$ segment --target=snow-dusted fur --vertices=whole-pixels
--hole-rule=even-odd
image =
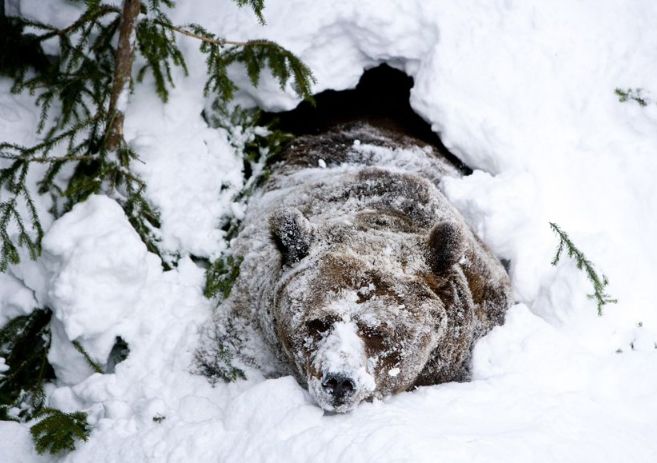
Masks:
[[[502,265],[473,233],[439,190],[442,177],[461,175],[448,161],[420,142],[391,131],[361,124],[344,127],[320,135],[300,137],[288,148],[260,193],[251,200],[241,231],[232,244],[234,254],[243,257],[240,275],[228,300],[219,309],[216,325],[233,327],[230,335],[241,357],[250,359],[267,374],[293,373],[324,410],[349,411],[362,400],[403,391],[417,385],[467,379],[473,343],[502,321],[510,302],[510,282]]]

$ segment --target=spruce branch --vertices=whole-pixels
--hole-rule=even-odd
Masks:
[[[240,348],[243,341],[238,336],[234,336],[227,334],[235,332],[233,324],[229,319],[224,326],[216,324],[204,333],[208,339],[204,346],[196,351],[194,360],[196,373],[207,377],[210,382],[213,386],[219,382],[234,382],[240,379],[246,379],[245,372],[240,368],[234,365],[235,353],[240,351]]]
[[[86,2],[87,8],[83,14],[75,21],[65,28],[59,29],[47,24],[35,21],[24,21],[25,25],[39,29],[48,30],[49,32],[39,36],[38,40],[42,42],[56,36],[65,38],[72,33],[84,29],[90,23],[96,22],[101,18],[111,13],[120,14],[121,10],[115,6],[107,5],[101,5],[99,1],[95,2]]]
[[[35,310],[31,313],[11,319],[7,324],[0,329],[0,357],[4,358],[9,369],[0,376],[0,420],[14,418],[28,420],[43,407],[44,399],[44,384],[48,381],[54,379],[54,372],[47,359],[51,337],[49,328],[50,324],[51,314],[50,310]]]
[[[84,358],[86,362],[92,370],[97,373],[103,373],[103,369],[98,363],[94,361],[88,353],[76,339],[72,343],[74,347]]]
[[[197,24],[191,24],[184,26],[176,26],[168,22],[157,20],[157,24],[183,35],[214,45],[221,46],[231,45],[238,46],[244,46],[250,43],[260,43],[264,44],[270,42],[266,40],[236,41],[218,38],[215,38],[214,34],[209,33],[203,28]]]
[[[220,258],[213,262],[206,273],[206,280],[204,290],[204,295],[209,299],[219,295],[222,299],[226,299],[230,294],[232,288],[240,272],[240,268],[243,258],[229,255]]]
[[[157,93],[164,103],[168,100],[169,92],[167,87],[175,87],[172,75],[172,66],[180,67],[187,76],[188,70],[183,55],[176,43],[173,26],[167,16],[159,12],[153,19],[147,18],[140,21],[136,31],[139,50],[142,56],[146,59],[146,64],[137,72],[137,81],[141,82],[145,75],[146,71],[150,70],[154,78]]]
[[[39,454],[50,453],[55,455],[67,451],[71,451],[75,449],[75,443],[79,440],[86,441],[90,434],[91,429],[87,421],[87,416],[85,412],[65,413],[57,409],[49,408],[45,408],[36,416],[41,419],[35,424],[30,429],[35,445],[36,450]]]
[[[26,179],[29,168],[29,164],[19,161],[15,161],[8,167],[0,170],[0,188],[5,187],[8,198],[0,203],[0,237],[2,241],[2,253],[0,257],[0,272],[4,272],[10,264],[17,264],[20,259],[17,246],[25,246],[33,259],[41,253],[41,243],[44,233],[36,211],[36,207],[26,185]],[[27,209],[31,226],[29,230],[22,216],[20,208],[21,204]],[[17,229],[17,236],[14,241],[10,235],[9,225],[13,222]]]
[[[301,97],[313,102],[311,87],[316,81],[310,69],[290,51],[271,41],[263,39],[243,41],[228,40],[217,36],[198,24],[190,24],[183,26],[178,26],[158,20],[157,24],[178,33],[201,41],[200,51],[207,55],[208,77],[204,90],[205,94],[214,93],[223,101],[231,100],[237,87],[227,76],[227,69],[229,65],[239,62],[245,65],[249,77],[254,87],[258,84],[261,71],[264,67],[268,67],[283,89],[291,78],[295,92]]]
[[[643,107],[647,106],[649,102],[648,98],[643,95],[643,90],[640,88],[628,88],[626,89],[616,88],[614,92],[617,96],[620,102],[634,101],[638,104]]]
[[[574,259],[578,269],[584,271],[592,285],[594,290],[593,294],[589,294],[588,297],[596,301],[598,315],[601,316],[603,307],[607,304],[613,303],[617,303],[617,299],[615,299],[605,292],[605,288],[608,284],[608,280],[604,274],[600,275],[595,271],[594,266],[586,257],[575,245],[569,237],[557,224],[550,222],[550,226],[560,239],[559,245],[551,264],[556,266],[562,255],[564,248],[569,256]]]
[[[264,0],[233,0],[241,7],[245,7],[243,6],[249,5],[253,10],[261,24],[264,25],[265,21],[263,14],[264,4]]]

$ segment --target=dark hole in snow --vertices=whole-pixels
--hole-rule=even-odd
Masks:
[[[116,365],[120,363],[125,360],[128,356],[130,351],[128,344],[120,337],[116,337],[115,342],[109,354],[106,366],[106,373],[114,373],[115,371]]]
[[[366,121],[374,125],[389,128],[407,134],[435,147],[439,152],[450,160],[467,176],[473,171],[446,148],[438,135],[431,130],[431,125],[414,112],[410,105],[410,91],[413,85],[413,78],[400,71],[384,64],[364,72],[355,89],[340,91],[328,90],[315,95],[316,107],[307,102],[302,102],[293,110],[280,113],[266,113],[262,116],[265,123],[274,119],[278,121],[277,128],[295,135],[319,134],[338,124],[359,121]]]

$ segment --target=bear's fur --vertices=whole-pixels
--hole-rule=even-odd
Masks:
[[[240,356],[256,363],[266,374],[293,374],[323,409],[342,412],[352,409],[362,400],[407,390],[415,386],[468,379],[472,344],[494,326],[502,323],[511,300],[510,281],[502,265],[473,233],[439,189],[442,177],[461,175],[449,162],[418,141],[391,131],[360,124],[343,127],[320,135],[299,137],[287,149],[260,193],[250,203],[240,232],[232,244],[233,254],[243,257],[240,273],[230,296],[221,307],[217,326],[231,326],[229,338]]]

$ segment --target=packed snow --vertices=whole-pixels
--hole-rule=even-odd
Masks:
[[[192,39],[180,38],[190,66],[190,77],[178,76],[168,105],[160,103],[149,80],[137,86],[128,103],[126,137],[141,156],[140,172],[147,181],[149,197],[162,213],[162,240],[169,252],[181,254],[177,268],[164,273],[155,255],[149,254],[114,201],[97,195],[50,226],[39,262],[26,261],[0,277],[0,323],[45,303],[54,310],[52,361],[59,380],[47,390],[50,406],[88,412],[94,432],[69,455],[39,457],[32,448],[28,425],[0,421],[0,462],[255,462],[259,461],[504,462],[657,462],[657,309],[654,298],[657,222],[657,104],[650,98],[657,93],[657,34],[657,3],[650,0],[572,0],[352,1],[266,0],[267,27],[260,26],[252,12],[228,0],[181,2],[172,15],[176,23],[198,22],[233,39],[267,37],[291,49],[311,67],[317,79],[315,90],[353,88],[363,70],[385,62],[414,77],[411,103],[455,154],[476,170],[472,175],[446,181],[444,192],[496,255],[509,260],[517,304],[508,311],[506,323],[478,343],[474,352],[472,382],[431,386],[362,405],[347,415],[324,414],[291,376],[268,380],[252,371],[246,381],[213,385],[191,371],[199,330],[209,322],[214,304],[202,296],[203,272],[187,255],[216,256],[227,247],[217,223],[235,206],[230,197],[242,186],[241,163],[223,131],[209,128],[201,118],[204,63]],[[619,300],[598,317],[588,280],[567,257],[555,267],[549,265],[558,243],[547,222],[556,221],[609,279],[608,292]],[[0,79],[0,140],[32,143],[38,112],[30,95],[11,95],[9,80]],[[291,89],[282,93],[273,78],[253,89],[239,67],[230,72],[244,84],[237,101],[277,111],[292,108],[298,101]],[[116,335],[130,345],[130,356],[111,374],[94,374],[70,342],[75,339],[102,364]],[[21,0],[21,11],[42,20],[67,23],[71,9],[43,8],[40,0]],[[643,88],[650,104],[619,103],[616,88]]]

